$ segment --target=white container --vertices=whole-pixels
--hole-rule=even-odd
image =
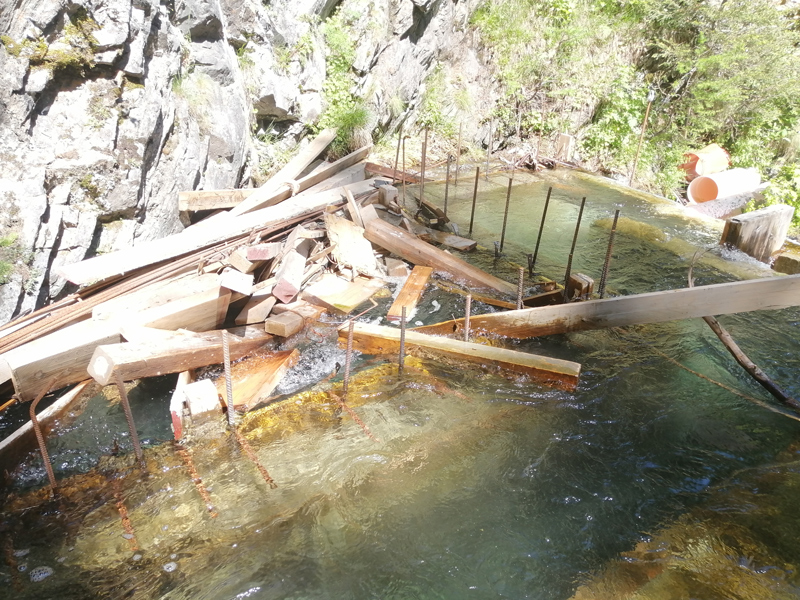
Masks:
[[[688,185],[687,194],[690,201],[700,203],[743,193],[755,190],[761,183],[760,173],[754,168],[745,169],[741,168],[735,168],[718,173],[697,177]]]

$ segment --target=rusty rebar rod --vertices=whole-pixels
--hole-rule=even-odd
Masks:
[[[197,491],[203,500],[212,518],[216,518],[218,515],[209,492],[196,469],[191,454],[187,448],[182,446],[177,441],[173,441],[173,448],[182,460]]]
[[[620,210],[616,209],[609,237],[608,245],[598,290],[600,299],[604,299],[605,290],[610,263],[612,255],[614,241]]]
[[[569,282],[571,275],[571,271],[574,253],[577,241],[586,199],[586,197],[583,197],[580,207],[577,219],[575,231],[568,260],[565,276],[564,293],[564,299],[567,304],[570,300],[569,295]]]
[[[47,473],[51,488],[51,494],[54,495],[56,491],[57,485],[54,473],[42,430],[36,416],[36,407],[42,399],[47,393],[55,378],[52,378],[50,382],[37,396],[31,404],[29,410],[31,420],[37,440],[44,465]]]
[[[516,308],[519,310],[523,308],[523,295],[524,273],[524,268],[519,266],[518,273],[517,300]]]
[[[530,277],[533,277],[536,261],[537,261],[540,244],[545,224],[548,209],[552,191],[552,185],[548,190],[545,202],[543,209],[541,221],[534,252],[531,260],[529,257],[529,269]]]
[[[406,306],[402,306],[401,313],[401,321],[400,342],[399,357],[398,372],[398,376],[402,376],[403,374],[405,354],[405,345],[406,323]]]
[[[513,181],[513,177],[509,179],[504,214],[500,243],[499,250],[501,254],[504,247],[504,241],[506,230],[507,220],[509,209],[510,202],[511,192]]]
[[[420,193],[420,199],[419,197],[420,207],[421,207],[424,201],[425,172],[426,166],[427,149],[428,141],[428,134],[429,130],[426,125],[425,130],[421,159],[421,170]]]
[[[229,427],[233,428],[235,425],[235,411],[232,386],[231,369],[229,341],[229,334],[227,330],[223,330],[222,333],[224,368],[225,383],[226,391],[227,417]]]
[[[490,119],[489,126],[489,136],[487,146],[486,165],[485,178],[488,182],[488,176],[490,169],[490,159],[492,144],[493,124],[493,120]]]
[[[456,158],[455,172],[454,185],[456,186],[458,185],[459,169],[460,158],[462,145],[463,119],[460,124]]]
[[[398,132],[398,141],[395,160],[394,165],[392,181],[392,185],[396,185],[397,177],[397,170],[400,152],[401,147],[402,133],[402,122]]]
[[[349,323],[345,362],[345,370],[343,384],[343,395],[346,397],[348,391],[353,343],[354,327],[354,321],[351,319]]]
[[[465,315],[464,326],[464,341],[467,342],[469,341],[470,327],[471,307],[472,299],[472,295],[468,294],[466,297]]]
[[[233,429],[233,433],[239,445],[244,451],[249,460],[255,465],[262,477],[271,489],[275,489],[279,486],[277,484],[266,469],[260,462],[257,456],[247,441],[237,429]]]
[[[447,159],[446,178],[444,200],[444,207],[443,211],[445,216],[447,216],[447,212],[449,191],[450,169],[451,160],[450,159],[450,155],[448,155]]]
[[[136,459],[141,462],[143,461],[143,455],[132,413],[126,389],[125,388],[124,382],[120,374],[116,372],[115,378],[124,412],[128,425]]]
[[[406,174],[406,168],[405,147],[406,135],[402,139],[402,155],[403,177],[402,200],[402,204],[405,209],[406,206],[406,187],[407,183]]]
[[[473,225],[475,213],[477,196],[479,179],[480,167],[476,167],[475,179],[471,212],[469,230],[468,236],[472,236],[473,229]]]

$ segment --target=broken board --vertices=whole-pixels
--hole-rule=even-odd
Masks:
[[[343,314],[348,314],[371,297],[385,285],[382,279],[368,279],[357,276],[352,283],[333,274],[324,274],[321,279],[301,292],[301,297],[311,303],[320,305]]]
[[[235,408],[248,410],[268,399],[280,382],[289,368],[295,365],[299,357],[299,351],[295,349],[290,351],[283,351],[265,356],[254,356],[231,366],[231,372],[233,403]],[[225,376],[220,376],[215,382],[217,392],[226,402]]]
[[[413,311],[417,305],[423,293],[433,271],[433,268],[422,266],[415,266],[402,288],[399,294],[387,313],[387,320],[394,322],[400,322],[402,318],[402,310],[405,305],[406,311],[406,318],[410,319]]]

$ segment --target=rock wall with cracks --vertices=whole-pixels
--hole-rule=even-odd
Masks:
[[[325,47],[319,24],[337,10],[347,11],[356,48],[354,93],[364,98],[374,117],[373,138],[414,120],[428,76],[437,65],[445,64],[450,83],[474,90],[473,112],[480,115],[491,105],[491,79],[481,64],[467,21],[478,0],[277,0],[267,2],[231,0],[0,0],[0,241],[0,324],[73,290],[56,272],[59,266],[180,231],[186,223],[176,204],[180,190],[229,188],[252,185],[277,140],[284,153],[309,139],[308,132],[324,111]],[[312,42],[303,59],[288,51],[302,40]],[[477,117],[466,123],[466,134],[478,138]],[[262,143],[265,122],[275,130],[269,144]],[[403,111],[393,110],[390,99],[400,97]]]

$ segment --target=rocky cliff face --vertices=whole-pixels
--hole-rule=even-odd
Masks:
[[[473,48],[467,20],[477,0],[276,0],[264,3],[245,0],[0,0],[0,236],[0,323],[72,290],[56,273],[58,266],[182,230],[184,222],[177,208],[177,193],[182,190],[252,186],[276,157],[299,144],[325,111],[326,48],[319,24],[336,11],[343,11],[356,51],[353,93],[363,98],[371,112],[374,138],[414,119],[430,75],[442,63],[448,84],[475,90],[473,109],[478,115],[488,107],[491,85]]]

